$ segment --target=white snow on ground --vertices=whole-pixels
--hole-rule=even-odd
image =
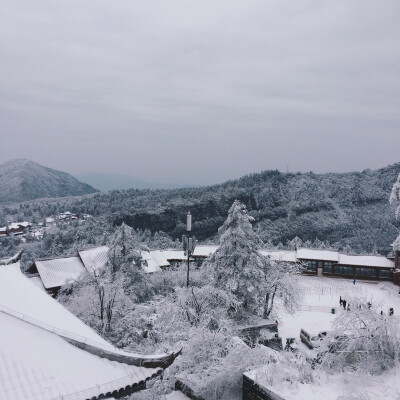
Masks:
[[[283,346],[289,337],[296,338],[299,347],[307,354],[314,353],[299,341],[300,329],[303,328],[313,335],[321,331],[330,331],[332,323],[337,314],[345,312],[339,305],[339,296],[350,302],[350,308],[355,300],[366,306],[368,301],[374,305],[378,305],[386,315],[389,308],[393,306],[395,314],[393,318],[398,318],[400,314],[400,300],[399,289],[391,282],[376,283],[356,281],[355,286],[352,280],[301,276],[298,281],[304,293],[301,310],[292,315],[280,311],[279,334],[283,339]],[[351,373],[330,375],[322,373],[313,384],[301,384],[297,382],[287,383],[280,382],[277,387],[268,386],[268,380],[262,368],[245,373],[253,379],[257,377],[257,383],[261,384],[287,400],[334,400],[343,395],[357,394],[356,399],[369,400],[400,399],[400,366],[378,377],[372,377]],[[335,308],[336,314],[331,313],[331,308]]]
[[[284,312],[279,312],[279,333],[285,343],[285,338],[292,337],[299,339],[300,329],[303,328],[311,334],[316,334],[321,331],[326,331],[331,329],[331,324],[338,313],[344,312],[343,308],[339,306],[339,299],[341,295],[351,306],[354,298],[361,304],[367,305],[368,301],[379,307],[386,315],[390,307],[394,308],[395,315],[400,315],[400,296],[398,293],[398,289],[392,282],[380,282],[382,283],[357,281],[354,286],[353,280],[332,278],[302,276],[298,278],[299,284],[303,291],[304,296],[301,309],[294,315],[290,315]],[[335,316],[331,312],[332,308],[335,308]]]
[[[344,373],[332,375],[322,374],[316,378],[314,383],[310,384],[302,384],[298,382],[280,382],[277,387],[271,387],[268,383],[268,379],[262,368],[244,373],[249,377],[256,380],[258,384],[274,392],[286,400],[336,400],[341,396],[355,396],[353,397],[345,397],[346,399],[363,400],[399,400],[400,394],[399,369],[391,371],[379,377],[374,377],[362,375],[355,373]]]

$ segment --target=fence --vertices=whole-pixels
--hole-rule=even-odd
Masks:
[[[336,310],[335,311],[335,313],[342,311],[343,311],[343,309],[339,307],[337,308],[338,307],[319,306],[304,305],[300,305],[298,309],[300,311],[314,311],[319,312],[332,313],[332,309]]]

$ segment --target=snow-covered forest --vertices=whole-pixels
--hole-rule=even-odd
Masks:
[[[388,254],[391,250],[390,244],[397,235],[399,224],[394,217],[393,206],[387,202],[393,184],[400,170],[400,163],[380,170],[345,174],[284,174],[277,171],[268,171],[258,174],[254,174],[220,185],[202,188],[171,190],[137,190],[117,191],[76,199],[39,200],[18,205],[3,205],[0,209],[0,226],[8,220],[28,220],[35,224],[45,223],[46,217],[53,217],[67,210],[80,214],[90,214],[94,218],[80,225],[77,221],[70,223],[57,222],[57,226],[47,230],[40,243],[36,243],[34,238],[28,240],[23,261],[24,266],[34,258],[29,253],[39,257],[68,254],[76,248],[106,243],[106,239],[123,222],[132,227],[148,247],[163,248],[181,246],[176,241],[185,232],[185,216],[189,208],[194,216],[194,227],[197,239],[217,243],[218,228],[223,224],[229,209],[235,199],[243,201],[254,220],[253,227],[262,240],[270,247],[284,248],[296,237],[300,237],[306,247],[320,247],[323,241],[324,246],[346,251]],[[12,253],[22,243],[16,238],[1,237],[0,256]]]

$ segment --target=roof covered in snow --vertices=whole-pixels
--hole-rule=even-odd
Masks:
[[[215,245],[207,245],[209,246],[203,245],[197,245],[195,248],[193,256],[200,256],[207,257],[215,253],[219,246]]]
[[[86,272],[84,266],[79,257],[65,257],[61,258],[42,260],[37,260],[35,264],[45,288],[48,289],[59,287],[70,281],[75,280],[83,273]]]
[[[293,263],[297,262],[296,253],[296,251],[275,250],[259,250],[262,255],[271,257],[272,260],[277,261],[293,262]]]
[[[93,341],[112,348],[113,347],[79,319],[72,314],[64,307],[45,292],[30,281],[32,280],[24,276],[20,270],[19,262],[8,266],[0,266],[0,309],[7,310],[23,315],[25,319],[33,320],[44,323],[61,331],[65,331],[69,332],[77,337],[87,338]]]
[[[157,262],[153,259],[151,252],[144,251],[141,254],[143,262],[142,263],[142,268],[145,273],[148,273],[161,272],[161,269]]]
[[[0,399],[19,400],[23,399],[38,400],[62,399],[74,400],[90,398],[97,398],[101,395],[112,395],[112,392],[128,386],[136,385],[147,380],[161,372],[160,368],[148,368],[132,366],[98,357],[76,347],[72,345],[54,333],[42,329],[27,322],[0,312],[0,355],[1,359],[0,380]]]
[[[297,259],[319,260],[327,261],[338,262],[339,258],[339,254],[337,251],[333,251],[320,249],[310,249],[302,248],[297,250]]]
[[[382,256],[355,255],[350,255],[340,254],[338,263],[342,265],[361,266],[377,267],[386,268],[394,268],[394,262]]]
[[[63,398],[71,400],[112,396],[114,391],[143,382],[161,371],[160,365],[167,367],[176,357],[178,353],[145,356],[126,352],[115,348],[32,282],[21,273],[19,263],[0,267],[0,399],[15,400],[23,399],[42,400]],[[69,344],[76,343],[78,347]]]
[[[158,250],[153,250],[149,252],[151,257],[159,267],[163,267],[170,266],[170,264],[169,262],[162,251]]]
[[[187,259],[187,255],[186,257],[183,250],[168,249],[170,250],[160,250],[160,253],[161,251],[163,257],[170,261],[175,260],[185,260]]]
[[[105,266],[108,260],[108,254],[109,248],[106,246],[102,246],[100,247],[96,247],[84,250],[80,250],[78,253],[86,269],[90,272],[96,270]]]

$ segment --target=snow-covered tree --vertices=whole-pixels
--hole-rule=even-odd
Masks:
[[[389,200],[390,204],[396,206],[395,214],[396,218],[396,219],[400,219],[400,173],[397,179],[392,188],[391,194]],[[393,248],[396,252],[396,250],[400,250],[400,235],[399,235],[393,244]]]
[[[302,293],[297,282],[297,278],[300,272],[298,266],[296,265],[281,261],[272,260],[270,257],[265,257],[264,269],[266,285],[266,290],[264,310],[263,314],[264,318],[268,318],[273,311],[277,298],[281,304],[289,313],[293,313],[297,309],[302,297]]]
[[[146,249],[140,241],[135,232],[133,228],[130,227],[123,222],[122,225],[115,230],[114,234],[110,238],[108,242],[110,249],[109,253],[109,257],[112,262],[114,268],[118,269],[125,263],[127,258],[131,258],[134,263],[139,266],[140,265],[141,257],[140,250],[145,250]]]
[[[290,250],[296,250],[301,247],[303,243],[301,239],[297,236],[290,241],[289,240],[288,246]]]
[[[248,213],[245,205],[236,200],[229,210],[227,219],[219,230],[220,236],[220,245],[216,252],[208,259],[204,265],[204,269],[210,273],[213,284],[217,287],[232,293],[236,296],[243,308],[256,312],[264,305],[266,284],[264,272],[265,261],[258,251],[262,244],[261,240],[253,230],[251,222],[254,220]]]
[[[74,283],[70,283],[63,286],[60,291],[58,299],[65,306],[73,313],[98,331],[107,334],[113,329],[114,322],[118,321],[118,315],[125,313],[121,310],[131,301],[124,293],[121,280],[121,275],[115,275],[108,269],[99,269],[91,273],[87,273]]]
[[[400,173],[397,179],[392,188],[391,194],[389,200],[391,205],[396,205],[396,218],[399,218],[400,214]]]
[[[371,374],[376,374],[393,367],[395,363],[399,360],[400,352],[400,332],[397,319],[389,315],[381,315],[378,308],[374,307],[369,308],[364,304],[360,309],[356,300],[350,301],[352,306],[350,311],[343,312],[336,318],[333,324],[333,330],[325,340],[325,348],[326,352],[322,359],[322,365],[331,368],[338,370],[343,370],[347,368],[352,368],[356,370],[362,370]]]

